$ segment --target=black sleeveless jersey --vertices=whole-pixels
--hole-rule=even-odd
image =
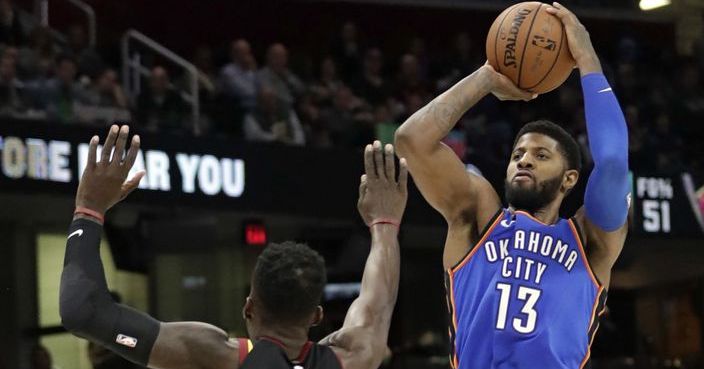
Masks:
[[[309,341],[303,347],[297,358],[293,360],[288,358],[283,348],[283,344],[275,339],[267,337],[263,337],[254,343],[247,339],[239,339],[239,360],[241,369],[343,369],[341,362],[337,356],[330,347],[314,343]]]

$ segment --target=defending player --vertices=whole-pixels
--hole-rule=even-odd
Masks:
[[[578,181],[581,164],[579,146],[568,133],[554,123],[541,121],[526,124],[517,135],[506,174],[505,187],[508,208],[503,209],[498,194],[485,179],[468,173],[456,155],[441,142],[464,113],[490,92],[502,100],[531,100],[531,94],[521,90],[486,64],[411,116],[396,132],[397,152],[408,159],[409,170],[426,200],[445,217],[448,229],[443,259],[451,322],[450,326],[452,367],[461,369],[518,368],[581,368],[588,364],[590,346],[598,325],[598,314],[603,310],[612,267],[621,251],[626,237],[629,199],[627,128],[616,98],[605,78],[587,32],[575,15],[555,2],[548,11],[561,19],[565,27],[570,50],[581,73],[588,133],[594,168],[587,185],[583,206],[572,219],[560,219],[558,212],[563,200]]]
[[[307,246],[288,242],[267,247],[259,257],[252,278],[251,292],[242,311],[251,340],[229,338],[225,332],[209,324],[196,322],[160,322],[145,314],[114,302],[109,294],[99,254],[99,246],[104,213],[136,188],[145,172],[140,172],[131,180],[125,181],[137,155],[140,143],[139,136],[134,136],[124,160],[129,128],[112,126],[105,142],[100,161],[96,164],[97,136],[91,139],[87,166],[80,182],[76,198],[76,213],[70,227],[63,273],[61,278],[60,309],[63,325],[73,333],[102,345],[132,361],[153,368],[176,369],[296,368],[317,369],[370,369],[379,367],[385,353],[389,327],[397,295],[400,267],[399,245],[397,239],[398,228],[405,208],[407,169],[402,158],[397,181],[395,172],[393,147],[389,145],[383,150],[379,141],[366,147],[364,157],[366,174],[362,176],[358,205],[359,213],[371,230],[372,244],[363,277],[360,295],[350,307],[342,328],[317,344],[308,341],[308,329],[322,321],[323,313],[320,303],[326,279],[324,260]],[[113,146],[116,154],[109,158]]]

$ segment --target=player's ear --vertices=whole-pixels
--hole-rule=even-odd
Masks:
[[[323,309],[322,306],[317,306],[311,322],[311,326],[317,326],[322,322],[324,315]]]
[[[242,312],[243,319],[248,320],[250,320],[252,317],[253,304],[251,298],[247,297],[245,303],[243,307]]]
[[[569,169],[563,174],[562,191],[565,195],[570,192],[577,183],[579,176],[579,171],[573,169]]]

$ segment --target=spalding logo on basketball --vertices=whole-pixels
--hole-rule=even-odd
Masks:
[[[549,5],[538,2],[523,2],[514,5],[505,10],[496,18],[489,31],[486,42],[487,59],[495,70],[505,75],[522,89],[537,93],[543,93],[548,92],[560,86],[569,76],[575,64],[567,44],[567,40],[563,25],[557,17],[546,12]]]

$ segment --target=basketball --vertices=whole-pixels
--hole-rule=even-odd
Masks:
[[[568,48],[565,30],[560,20],[553,15],[545,11],[550,5],[538,2],[521,2],[510,7],[502,12],[495,20],[490,28],[486,41],[486,52],[489,63],[497,71],[505,75],[521,89],[540,94],[548,92],[560,86],[569,76],[575,64],[574,60]]]

